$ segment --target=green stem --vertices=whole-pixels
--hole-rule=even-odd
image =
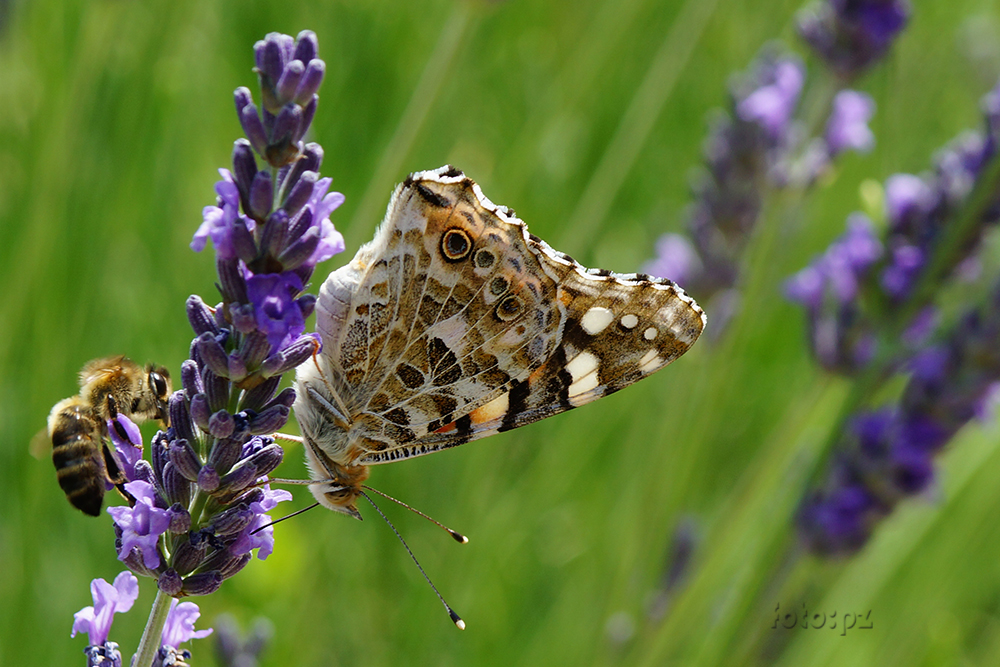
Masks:
[[[152,606],[151,611],[133,662],[136,667],[147,667],[151,665],[160,646],[160,640],[170,607],[172,597],[158,590]]]

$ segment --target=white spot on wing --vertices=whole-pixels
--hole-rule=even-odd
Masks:
[[[603,331],[614,320],[614,315],[612,311],[606,308],[600,307],[593,307],[585,313],[581,319],[581,326],[587,334],[593,336]]]
[[[643,336],[646,340],[651,341],[655,339],[658,333],[656,327],[649,327],[644,331]]]
[[[651,349],[640,359],[639,364],[640,369],[644,374],[648,374],[660,368],[663,364],[663,359],[660,357],[655,349]]]
[[[579,354],[568,363],[566,367],[573,381],[568,389],[568,397],[571,404],[577,406],[586,402],[577,398],[598,387],[599,383],[598,371],[599,365],[599,359],[592,353],[584,351]]]
[[[638,325],[639,319],[636,315],[632,314],[625,314],[621,319],[621,324],[624,328],[628,329],[632,329]]]

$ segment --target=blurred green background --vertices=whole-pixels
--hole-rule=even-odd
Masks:
[[[772,38],[792,42],[797,0],[514,0],[496,3],[231,0],[33,0],[0,3],[0,485],[0,665],[83,665],[84,638],[69,639],[73,612],[90,603],[89,581],[118,574],[110,518],[87,519],[62,499],[48,457],[32,458],[27,445],[56,401],[76,392],[75,373],[90,358],[118,352],[164,364],[176,375],[192,338],[182,304],[194,292],[214,303],[214,261],[187,248],[239,131],[230,93],[239,85],[255,87],[251,45],[269,31],[315,30],[328,69],[312,134],[327,152],[322,171],[348,199],[333,217],[349,248],[317,271],[317,282],[371,236],[392,189],[408,172],[453,163],[475,178],[493,201],[513,207],[535,233],[589,265],[630,272],[649,258],[658,235],[681,228],[692,168],[698,165],[709,111],[724,104],[727,82]],[[472,537],[460,548],[431,525],[391,505],[386,508],[442,592],[469,625],[457,632],[391,532],[370,510],[363,524],[317,510],[277,527],[275,554],[250,566],[200,603],[203,628],[225,611],[247,626],[257,615],[270,618],[277,632],[262,664],[335,665],[995,664],[1000,653],[1000,430],[994,422],[968,427],[941,458],[940,482],[933,495],[904,503],[861,554],[831,563],[798,554],[790,518],[847,386],[818,372],[805,348],[801,313],[780,298],[779,283],[839,234],[866,181],[925,169],[935,148],[980,120],[978,101],[1000,75],[1000,6],[987,0],[915,3],[914,18],[889,59],[859,83],[878,103],[873,154],[845,156],[835,174],[802,205],[777,247],[750,249],[761,288],[718,345],[702,342],[669,370],[596,404],[456,450],[375,469],[370,482]],[[780,610],[871,614],[871,630],[771,629]],[[139,602],[111,631],[128,657],[134,651],[153,596],[153,581],[143,580]],[[662,595],[670,544],[679,527],[697,538],[682,584]],[[291,447],[279,475],[304,477],[301,448]],[[210,639],[193,642],[194,666],[214,665]],[[313,500],[303,488],[290,505],[301,508]]]

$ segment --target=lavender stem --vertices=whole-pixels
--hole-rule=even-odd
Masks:
[[[136,667],[144,667],[152,664],[160,645],[160,641],[169,611],[172,597],[161,590],[157,590],[148,621],[143,632],[138,649],[133,662]]]

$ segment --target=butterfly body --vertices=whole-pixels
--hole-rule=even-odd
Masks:
[[[314,495],[327,508],[358,517],[355,501],[372,465],[423,455],[517,427],[595,400],[651,374],[685,352],[702,332],[706,319],[698,305],[670,280],[585,268],[532,235],[510,209],[492,204],[473,181],[449,166],[412,175],[394,191],[383,225],[348,265],[331,273],[322,286],[316,308],[317,328],[324,346],[320,355],[298,368],[295,411],[304,436]]]

